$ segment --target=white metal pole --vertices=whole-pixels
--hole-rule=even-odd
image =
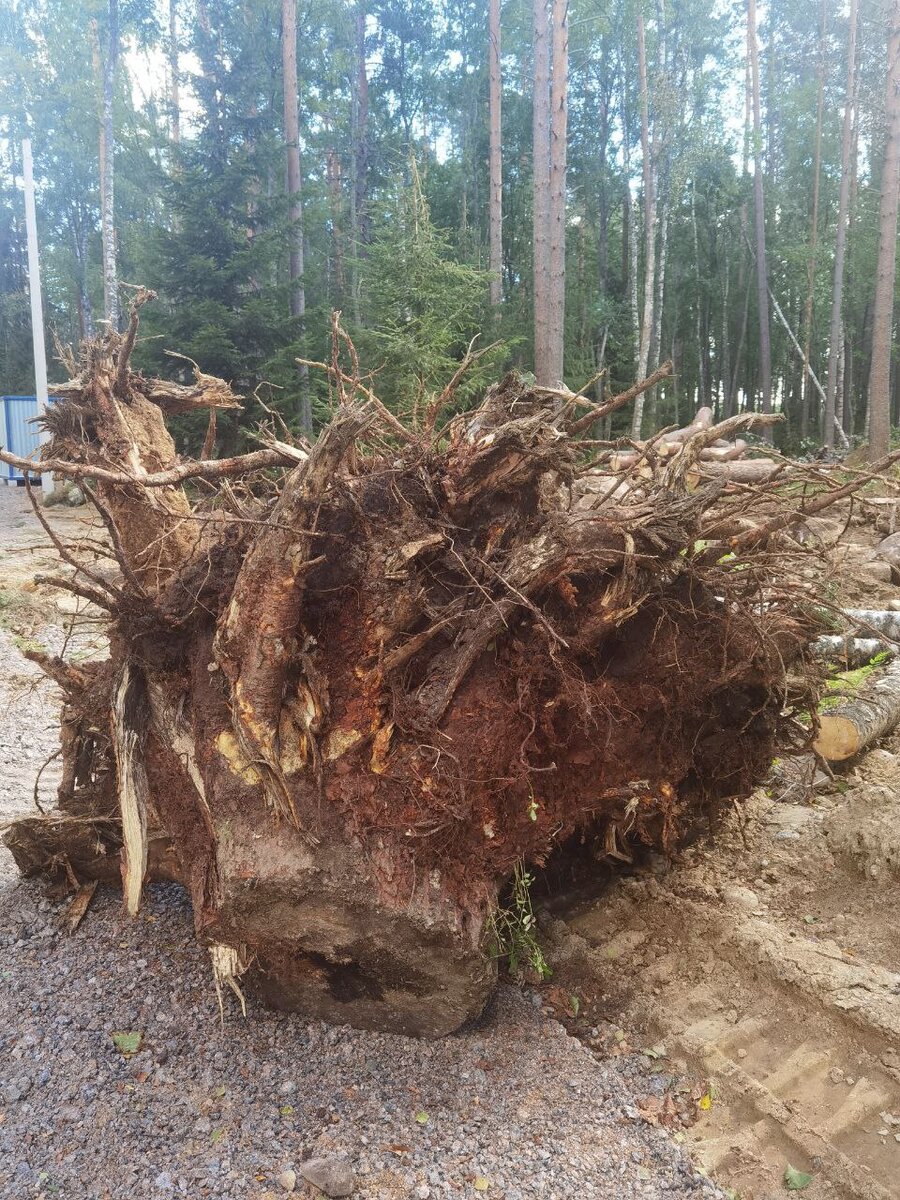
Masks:
[[[28,271],[34,358],[35,384],[39,414],[43,416],[48,403],[47,365],[40,278],[32,155],[30,138],[22,141],[28,264]],[[44,472],[41,476],[43,493],[45,497],[53,490],[52,475]],[[47,434],[41,431],[41,441],[46,440]]]

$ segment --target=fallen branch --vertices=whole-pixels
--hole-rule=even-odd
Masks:
[[[566,426],[570,435],[575,436],[587,429],[597,421],[626,405],[673,373],[673,362],[667,361],[645,379],[600,405],[593,406],[588,412]]]
[[[37,462],[0,450],[0,460],[29,474],[56,473],[72,479],[92,479],[117,487],[136,485],[145,488],[159,488],[172,487],[196,478],[211,481],[275,467],[289,467],[297,464],[301,450],[289,454],[283,449],[269,448],[226,459],[183,462],[165,470],[153,472],[130,472],[50,457]]]

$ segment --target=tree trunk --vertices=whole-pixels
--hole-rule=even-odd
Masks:
[[[502,297],[502,160],[501,121],[502,99],[500,2],[500,0],[489,0],[489,170],[490,174],[489,191],[489,265],[491,274],[490,289],[490,304],[495,307],[501,303]]]
[[[842,340],[841,336],[845,254],[850,182],[850,159],[852,139],[855,86],[858,0],[850,0],[848,36],[848,58],[842,134],[841,173],[835,244],[834,276],[830,326],[828,372],[824,421],[824,443],[827,448],[833,448],[836,413],[836,400],[838,381],[838,364]]]
[[[645,248],[643,310],[640,327],[638,354],[638,378],[644,378],[647,373],[653,324],[654,302],[656,235],[656,206],[654,168],[650,147],[649,118],[649,97],[643,13],[639,5],[637,19],[637,38],[640,94],[644,224],[644,238]],[[631,437],[638,439],[641,435],[644,401],[643,395],[635,401],[631,430]]]
[[[550,170],[550,30],[546,0],[533,0],[534,73],[533,78],[533,294],[534,316],[534,363],[537,382],[543,385],[553,385],[554,364],[551,358],[551,308],[553,297],[551,281],[550,244],[551,233]]]
[[[368,85],[365,36],[366,14],[365,4],[361,2],[356,6],[355,23],[355,52],[356,58],[351,116],[351,152],[353,168],[353,184],[350,194],[350,214],[352,247],[351,270],[351,286],[354,323],[358,328],[362,323],[360,288],[360,266],[369,238],[368,195]]]
[[[120,570],[102,574],[69,546],[58,546],[76,577],[56,580],[110,613],[108,658],[74,662],[32,653],[63,690],[61,811],[7,837],[27,870],[58,868],[60,814],[84,851],[83,826],[91,823],[106,854],[79,855],[81,871],[106,873],[118,855],[132,911],[139,901],[143,869],[156,870],[155,844],[191,895],[198,937],[212,949],[215,969],[243,970],[271,1002],[328,1020],[434,1036],[478,1015],[493,988],[504,923],[494,919],[499,891],[514,873],[572,837],[622,857],[631,841],[671,852],[728,797],[747,794],[766,774],[789,719],[783,701],[788,672],[821,630],[813,606],[759,605],[759,593],[786,595],[777,555],[751,547],[736,565],[732,539],[710,544],[706,533],[719,488],[687,488],[683,476],[696,452],[753,424],[747,418],[694,433],[674,462],[641,481],[636,497],[588,512],[571,507],[572,487],[584,457],[571,411],[511,374],[447,432],[436,425],[409,431],[371,395],[346,398],[309,452],[281,441],[234,460],[179,459],[163,415],[238,404],[227,384],[201,373],[192,387],[145,377],[128,366],[138,327],[136,310],[127,336],[109,334],[87,347],[76,379],[56,389],[43,465],[89,479]],[[183,484],[194,476],[221,486],[213,522],[206,488],[194,509]],[[635,396],[631,388],[587,415],[589,424]],[[802,687],[791,696],[799,708],[816,705]]]
[[[534,27],[534,87],[532,99],[532,116],[534,219],[533,240],[534,254],[534,372],[539,384],[552,384],[553,366],[550,354],[552,289],[550,279],[550,226],[551,216],[550,193],[550,23],[547,18],[547,0],[533,0],[532,10]]]
[[[821,158],[824,106],[824,90],[826,67],[826,33],[827,13],[826,0],[821,0],[817,74],[817,102],[813,165],[812,203],[807,269],[807,291],[803,322],[803,368],[800,425],[800,439],[806,439],[809,431],[810,408],[810,359],[812,332],[815,279],[816,275],[821,169]]]
[[[550,318],[548,360],[549,378],[554,385],[562,385],[564,367],[566,283],[566,210],[568,95],[568,0],[550,0],[552,67],[550,100],[551,112],[550,156],[550,227],[549,266]]]
[[[900,724],[900,663],[895,661],[874,681],[865,681],[856,693],[819,714],[820,729],[813,748],[828,762],[843,762],[853,757]]]
[[[169,24],[168,35],[169,81],[169,107],[170,139],[174,145],[180,144],[180,116],[181,112],[180,99],[179,56],[177,26],[177,0],[169,0],[168,11],[168,20]]]
[[[108,11],[107,49],[105,59],[101,60],[99,37],[96,21],[91,23],[94,37],[93,57],[95,72],[101,75],[101,113],[99,143],[102,267],[104,295],[104,316],[114,329],[119,329],[119,312],[114,212],[114,174],[115,138],[113,106],[119,45],[117,0],[109,0]]]
[[[302,336],[306,305],[304,275],[304,244],[299,146],[299,112],[298,101],[296,0],[282,0],[282,53],[287,189],[288,193],[290,313],[296,320]],[[312,432],[312,419],[308,367],[299,365],[299,422],[302,430],[308,437]]]
[[[762,398],[761,411],[768,414],[772,409],[772,366],[768,287],[762,145],[762,133],[757,32],[756,0],[748,0],[748,45],[750,65],[753,118],[754,162],[754,196],[758,311],[759,327],[759,364]],[[771,429],[765,429],[764,435],[768,441],[772,440]]]
[[[698,397],[700,405],[708,405],[710,400],[710,390],[703,344],[702,331],[703,292],[700,259],[700,250],[696,214],[696,181],[692,178],[691,187],[691,215],[694,255],[694,271],[696,294],[695,331],[698,361]]]
[[[668,251],[668,198],[664,192],[659,221],[659,258],[656,283],[656,292],[650,354],[648,369],[654,369],[659,364],[662,340],[662,323],[665,295],[665,286]],[[658,421],[658,398],[659,386],[648,390],[647,399],[651,428],[656,428]]]
[[[873,315],[872,351],[869,384],[869,409],[870,413],[869,450],[870,460],[887,453],[890,442],[890,382],[898,210],[898,193],[900,189],[900,0],[893,0],[890,16],[886,102],[886,138],[881,188],[879,227],[879,245]]]
[[[326,177],[328,188],[331,228],[332,260],[332,271],[335,293],[334,308],[343,308],[343,300],[345,292],[345,279],[343,233],[343,191],[341,173],[341,160],[333,146],[329,146],[326,152]]]
[[[77,281],[82,339],[92,338],[94,334],[93,310],[87,284],[89,249],[88,244],[89,232],[87,223],[80,212],[75,214],[73,229],[73,245],[77,271]]]

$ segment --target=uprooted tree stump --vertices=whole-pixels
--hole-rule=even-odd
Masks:
[[[15,824],[6,839],[24,873],[70,868],[78,877],[108,876],[121,865],[127,909],[135,913],[146,876],[178,878],[191,893],[198,936],[211,947],[220,975],[244,973],[272,1003],[327,1019],[428,1035],[449,1032],[480,1012],[497,978],[492,918],[499,890],[521,861],[537,863],[572,836],[593,841],[598,856],[624,857],[635,842],[671,852],[726,799],[746,794],[768,771],[776,746],[799,731],[789,706],[813,708],[807,652],[820,627],[809,593],[798,592],[774,539],[789,524],[772,491],[729,491],[722,479],[688,487],[687,476],[705,446],[769,418],[742,417],[690,434],[679,456],[638,475],[620,471],[606,495],[579,488],[587,459],[576,436],[636,390],[585,413],[581,397],[504,378],[473,413],[447,418],[450,387],[406,428],[336,356],[328,370],[338,392],[334,416],[312,448],[266,426],[261,449],[235,459],[180,461],[164,418],[172,413],[239,403],[225,383],[199,373],[191,386],[144,378],[128,365],[137,329],[137,303],[129,332],[90,342],[48,415],[42,467],[82,481],[109,533],[107,558],[78,558],[58,542],[69,569],[52,579],[108,613],[110,657],[86,664],[33,654],[64,692],[59,812]]]

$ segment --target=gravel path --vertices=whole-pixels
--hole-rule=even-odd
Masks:
[[[8,882],[0,886],[0,1190],[3,1198],[233,1197],[254,1200],[283,1195],[301,1161],[311,1155],[346,1154],[357,1177],[357,1197],[476,1197],[555,1200],[722,1196],[692,1166],[668,1134],[637,1119],[634,1097],[665,1085],[634,1057],[601,1062],[535,1006],[532,995],[506,987],[480,1028],[434,1043],[313,1024],[251,1005],[245,1020],[229,995],[221,1025],[206,956],[194,940],[188,902],[177,887],[153,887],[135,924],[124,923],[116,895],[100,892],[75,936],[60,934],[56,909],[36,883]],[[128,1059],[113,1045],[113,1031],[140,1031],[143,1047]]]

